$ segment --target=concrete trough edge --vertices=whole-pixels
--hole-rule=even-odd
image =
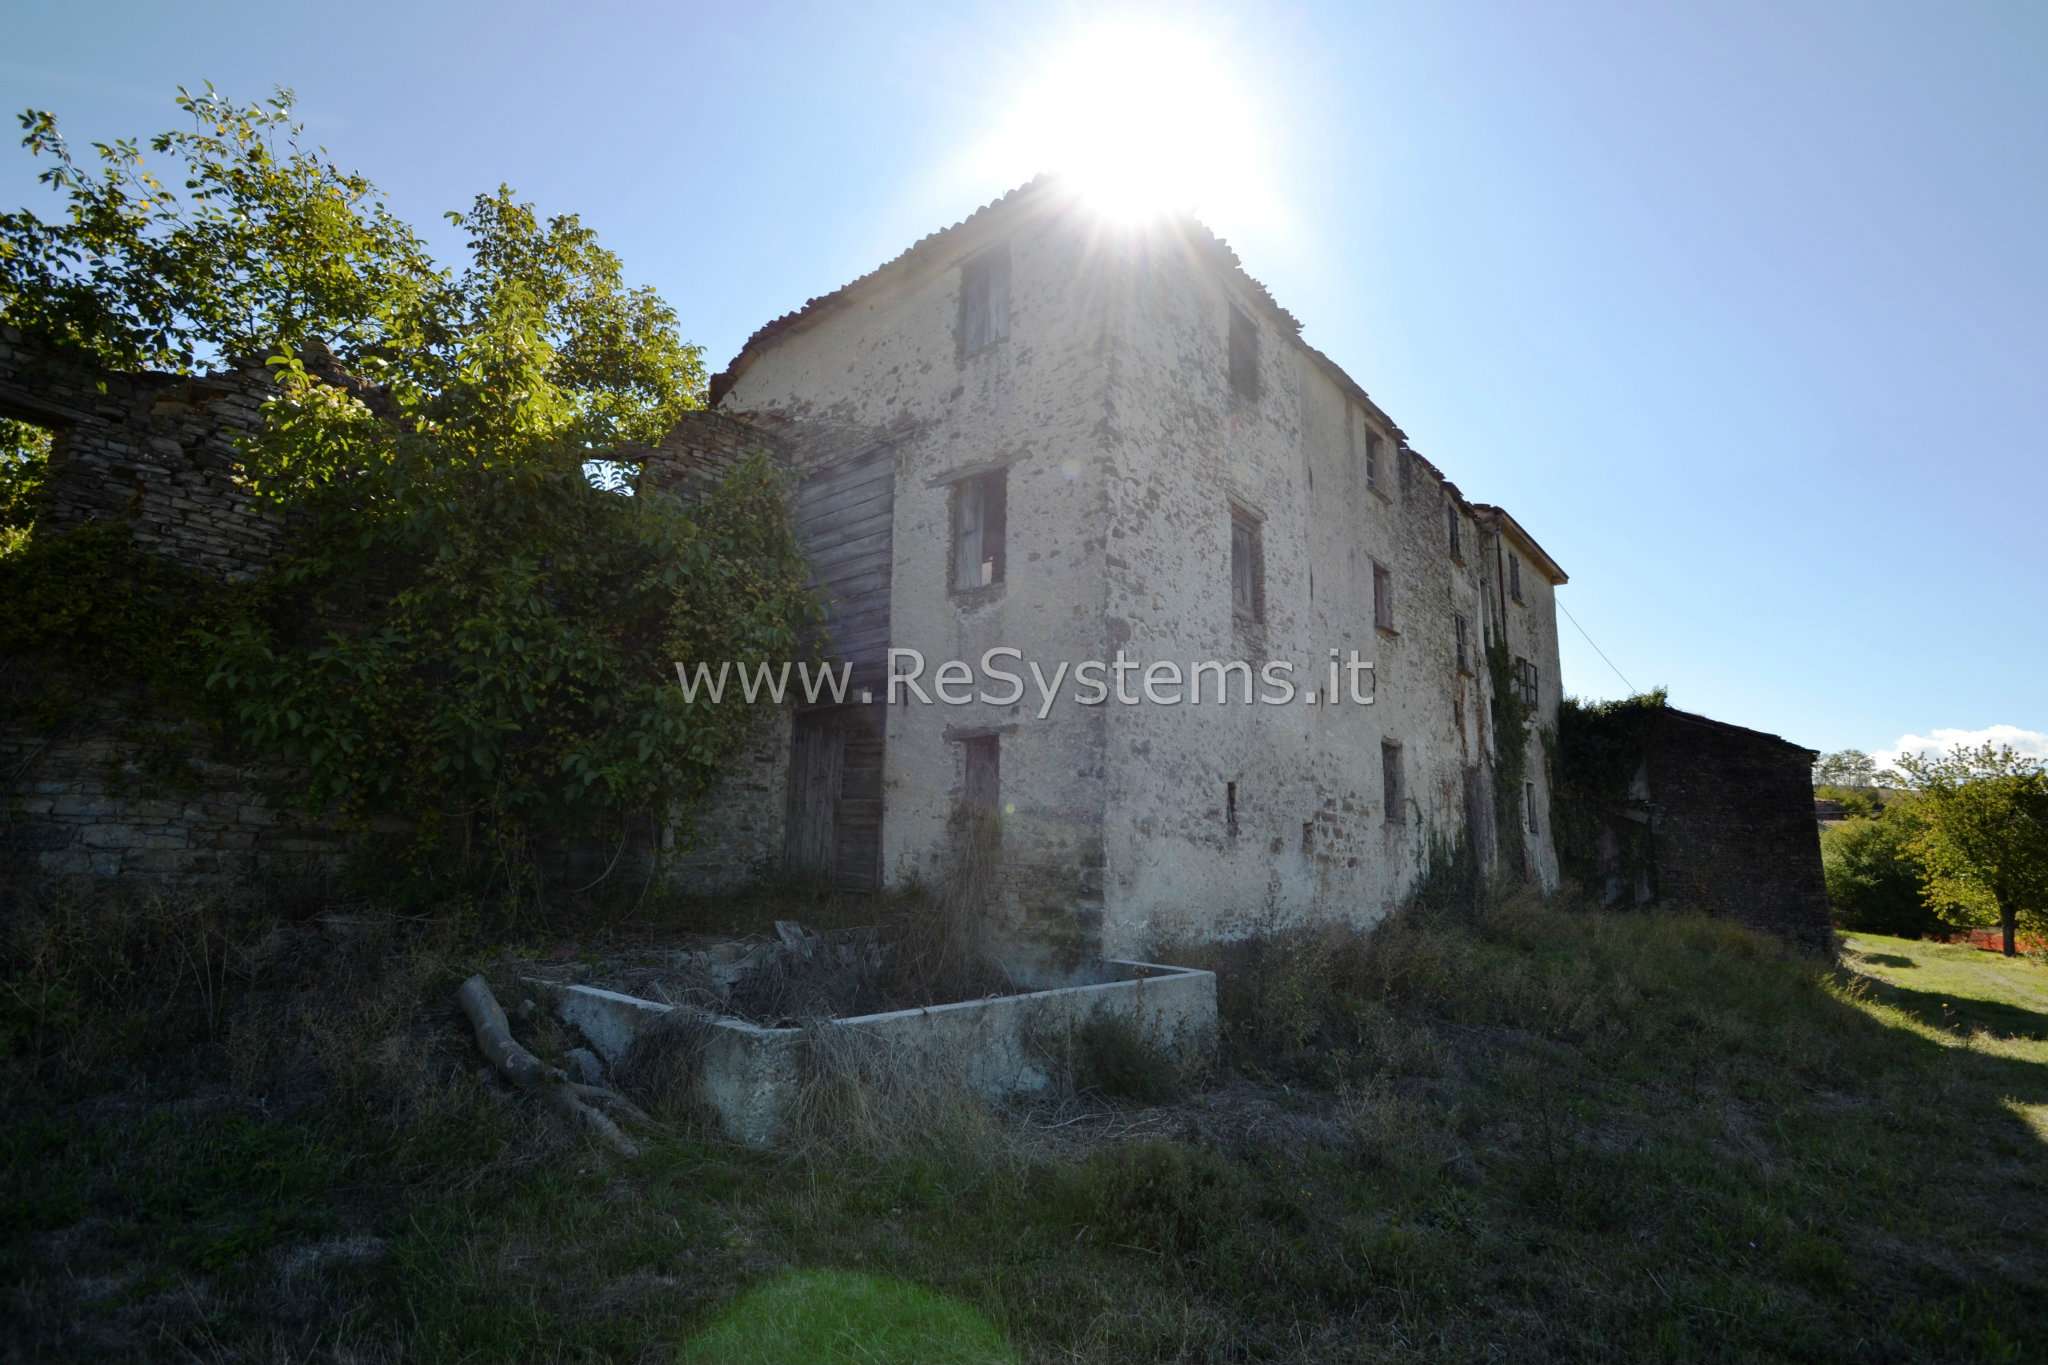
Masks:
[[[608,1065],[617,1066],[645,1028],[679,1011],[706,1024],[694,1094],[716,1114],[726,1135],[753,1146],[772,1146],[785,1125],[800,1083],[805,1046],[815,1030],[844,1031],[869,1046],[888,1047],[891,1073],[924,1075],[932,1085],[959,1083],[991,1100],[1034,1091],[1050,1083],[1041,1050],[1048,1033],[1072,1029],[1103,1009],[1127,1015],[1151,1044],[1187,1063],[1212,1058],[1216,1040],[1215,977],[1212,971],[1113,958],[1104,964],[1127,974],[1120,979],[818,1021],[810,1026],[766,1027],[688,1006],[676,1006],[591,986],[526,977],[525,982],[549,998],[559,1018],[579,1030]]]

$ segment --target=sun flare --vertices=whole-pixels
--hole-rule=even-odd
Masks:
[[[1124,20],[1096,23],[1052,48],[1022,89],[982,156],[988,173],[1007,176],[1046,170],[1069,180],[1095,212],[1125,225],[1180,211],[1208,215],[1225,206],[1252,207],[1264,196],[1259,126],[1254,106],[1226,53],[1206,34],[1162,23]]]

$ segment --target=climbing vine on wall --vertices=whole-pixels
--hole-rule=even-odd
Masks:
[[[766,661],[800,657],[813,611],[777,472],[758,462],[740,467],[691,507],[597,491],[573,465],[505,473],[440,472],[392,489],[373,516],[327,517],[283,566],[263,607],[204,637],[211,689],[242,734],[305,771],[307,807],[406,819],[421,857],[489,844],[501,853],[546,836],[602,832],[627,811],[659,816],[701,795],[759,715],[741,703],[686,705],[673,679],[676,660]]]
[[[136,686],[188,707],[201,703],[205,671],[187,646],[194,626],[223,624],[239,609],[240,592],[136,547],[125,525],[101,524],[83,527],[63,536],[34,536],[29,529],[0,551],[0,716],[24,718],[45,734],[57,730],[94,699]]]
[[[1491,709],[1495,739],[1493,803],[1500,867],[1521,869],[1526,858],[1526,832],[1523,800],[1533,708],[1523,698],[1506,641],[1496,638],[1487,645],[1486,656],[1491,687]]]
[[[1567,697],[1560,708],[1556,740],[1550,747],[1552,815],[1563,874],[1598,892],[1615,877],[1624,888],[1633,886],[1651,870],[1651,828],[1640,805],[1632,795],[1633,782],[1646,754],[1650,727],[1667,703],[1667,692],[1662,688],[1613,701],[1591,704]],[[1603,830],[1613,838],[1606,854],[1601,847]]]

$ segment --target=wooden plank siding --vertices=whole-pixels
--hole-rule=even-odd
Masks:
[[[853,664],[854,686],[880,687],[885,675],[893,549],[894,449],[885,443],[807,471],[799,482],[793,519],[797,536],[811,569],[811,583],[826,603],[826,645],[829,658]]]
[[[824,875],[839,889],[862,891],[880,886],[886,705],[882,697],[890,630],[895,462],[893,445],[881,444],[808,469],[799,480],[792,523],[811,572],[811,584],[826,604],[825,647],[829,660],[852,664],[852,688],[873,688],[877,699],[870,704],[808,710],[797,716],[789,801],[788,856],[792,867]]]

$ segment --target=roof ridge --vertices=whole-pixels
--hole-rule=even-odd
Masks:
[[[953,223],[923,235],[897,255],[834,290],[807,300],[802,306],[768,321],[751,334],[725,369],[712,376],[709,385],[709,404],[716,406],[759,352],[784,334],[833,309],[858,290],[887,273],[905,268],[915,258],[930,252],[934,244],[992,215],[1070,182],[1055,172],[1041,172]],[[1414,449],[1400,426],[1338,362],[1304,339],[1302,321],[1280,304],[1267,286],[1250,273],[1230,243],[1192,212],[1177,212],[1170,219],[1193,245],[1209,254],[1254,295],[1254,300],[1285,328],[1292,340],[1340,387],[1363,404],[1386,428],[1399,449],[1422,463],[1451,495],[1472,510],[1488,509],[1514,520],[1503,508],[1472,502],[1440,468]],[[1514,528],[1549,564],[1561,582],[1565,572],[1518,522]]]

